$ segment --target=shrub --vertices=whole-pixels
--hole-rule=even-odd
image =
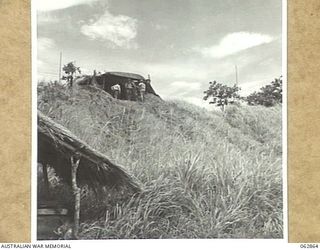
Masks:
[[[282,102],[282,77],[280,77],[271,82],[271,84],[261,88],[259,92],[255,92],[249,95],[246,99],[248,104],[251,105],[262,105],[268,107],[274,106],[277,104],[281,104]]]

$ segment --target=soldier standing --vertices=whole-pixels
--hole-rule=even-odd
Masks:
[[[113,93],[113,97],[116,99],[119,99],[119,96],[121,92],[121,88],[119,84],[116,84],[112,86],[111,89]]]
[[[143,103],[144,101],[146,89],[146,84],[142,81],[141,81],[138,86],[139,87],[139,91],[140,99]]]
[[[138,83],[137,81],[133,81],[133,82],[132,86],[133,84],[132,95],[132,100],[136,101],[138,97],[137,98],[139,90],[138,87]]]
[[[132,100],[133,96],[133,85],[131,80],[129,80],[125,85],[126,90],[127,100]]]

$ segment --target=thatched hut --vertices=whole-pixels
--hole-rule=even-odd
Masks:
[[[80,189],[82,185],[87,185],[97,191],[102,187],[119,188],[125,188],[135,193],[140,191],[139,187],[130,176],[126,172],[123,167],[111,162],[107,157],[94,149],[84,142],[79,139],[69,131],[38,111],[38,162],[42,164],[44,176],[44,182],[48,184],[48,179],[46,167],[48,164],[53,168],[58,176],[66,183],[72,187],[75,197],[74,222],[75,228],[74,233],[76,237],[78,231],[80,208]]]
[[[38,113],[38,162],[48,164],[55,169],[58,176],[64,181],[69,184],[71,184],[71,166],[70,161],[71,157],[80,158],[78,173],[77,171],[77,180],[80,185],[86,184],[93,188],[101,187],[105,186],[110,187],[126,187],[135,191],[136,191],[140,188],[125,171],[124,168],[111,162],[107,157],[94,149],[79,139],[69,131],[46,116],[39,112]]]

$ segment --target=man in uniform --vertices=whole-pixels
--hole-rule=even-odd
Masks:
[[[139,90],[140,99],[143,103],[144,101],[146,89],[146,84],[142,81],[138,84]]]
[[[135,101],[138,99],[139,88],[138,85],[139,82],[137,81],[133,81],[132,83],[133,87],[132,92],[132,100]]]
[[[129,80],[125,85],[126,90],[127,100],[132,100],[133,96],[133,85],[132,80]]]
[[[112,86],[111,89],[113,93],[113,97],[116,99],[119,99],[119,96],[121,92],[121,88],[119,84],[116,84]]]

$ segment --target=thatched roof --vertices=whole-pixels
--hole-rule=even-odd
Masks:
[[[88,85],[91,81],[92,76],[88,75],[81,75],[83,76],[79,76],[74,79],[74,84],[83,85]]]
[[[138,80],[144,80],[146,79],[142,76],[137,74],[132,73],[120,72],[107,72],[102,75],[110,75],[122,77],[127,78]]]
[[[141,189],[125,171],[122,167],[113,163],[104,155],[94,149],[84,142],[79,139],[65,128],[38,111],[38,161],[44,164],[48,164],[55,169],[57,175],[62,178],[65,182],[71,184],[71,170],[70,157],[76,154],[80,158],[80,162],[78,170],[77,177],[80,185],[86,184],[96,190],[98,187],[125,187],[137,192]]]

